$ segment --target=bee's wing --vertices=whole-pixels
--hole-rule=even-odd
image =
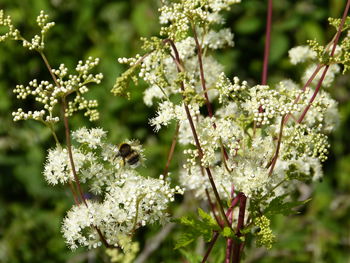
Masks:
[[[115,155],[113,159],[113,161],[118,157],[122,156],[120,155],[120,151],[118,149],[118,151]]]

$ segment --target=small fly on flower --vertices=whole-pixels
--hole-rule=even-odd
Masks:
[[[120,156],[122,158],[124,167],[125,166],[127,162],[127,164],[134,168],[138,166],[139,165],[141,160],[141,156],[140,152],[135,148],[137,147],[133,147],[136,142],[132,142],[131,144],[127,143],[123,143],[119,145],[117,156],[116,154],[115,158]]]

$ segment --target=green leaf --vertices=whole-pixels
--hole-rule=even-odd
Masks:
[[[293,209],[299,206],[305,204],[311,200],[312,199],[308,199],[303,201],[299,201],[283,202],[283,201],[287,195],[283,195],[275,198],[271,201],[269,205],[265,210],[265,214],[268,218],[269,215],[277,214],[281,214],[287,216],[289,215],[299,213]]]
[[[178,240],[177,239],[176,244],[174,248],[175,250],[180,248],[185,247],[190,244],[199,237],[192,232],[187,232],[189,233],[182,234]]]
[[[222,231],[222,235],[225,237],[230,237],[234,235],[234,234],[229,227],[226,226]]]
[[[186,231],[183,231],[187,234],[182,235],[179,239],[176,244],[175,249],[186,246],[191,243],[199,237],[202,236],[206,242],[210,242],[213,235],[213,231],[219,231],[220,229],[215,220],[206,212],[199,208],[198,212],[200,219],[193,217],[188,216],[184,216],[178,219],[173,220],[177,222],[186,227]]]
[[[210,215],[200,208],[198,208],[198,212],[199,216],[204,220],[202,221],[208,224],[208,225],[217,226],[217,224],[214,218],[213,219]]]
[[[230,238],[237,238],[235,235],[235,234],[230,228],[226,226],[222,231],[222,235],[225,237]]]

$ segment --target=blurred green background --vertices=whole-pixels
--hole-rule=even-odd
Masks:
[[[41,9],[47,11],[56,25],[47,36],[46,55],[55,68],[62,62],[72,69],[81,58],[93,56],[102,58],[99,69],[105,76],[103,83],[91,89],[91,97],[99,99],[101,118],[95,125],[103,127],[107,131],[112,142],[118,143],[127,138],[137,138],[146,146],[147,166],[143,174],[156,177],[162,172],[174,130],[174,126],[155,134],[149,126],[148,119],[155,111],[142,103],[143,83],[132,89],[131,101],[110,96],[110,91],[115,79],[126,67],[117,63],[117,57],[132,56],[141,51],[139,37],[156,35],[160,28],[157,20],[159,0],[79,0],[0,0],[0,8],[12,16],[15,24],[28,39],[36,32],[35,20]],[[54,144],[48,130],[41,125],[32,121],[13,123],[10,113],[19,107],[29,107],[31,103],[24,105],[13,97],[12,90],[16,84],[25,84],[33,78],[48,79],[48,73],[37,55],[24,50],[17,42],[8,42],[0,44],[0,263],[39,262],[108,262],[108,257],[101,251],[88,252],[82,249],[73,252],[67,249],[60,232],[61,220],[72,204],[72,199],[66,188],[48,186],[41,175],[47,149]],[[273,221],[273,229],[278,238],[275,246],[271,251],[247,246],[245,262],[350,262],[350,130],[349,75],[340,76],[329,91],[339,102],[341,117],[340,127],[330,138],[332,147],[329,160],[325,164],[325,176],[322,182],[317,182],[311,187],[303,185],[300,198],[306,198],[312,194],[312,200],[299,215],[286,218],[276,217]],[[285,0],[275,0],[274,5],[273,30],[269,74],[269,84],[288,77],[299,81],[302,70],[291,66],[287,58],[289,48],[306,43],[307,39],[316,39],[323,43],[329,41],[335,32],[327,23],[328,16],[340,17],[346,1],[336,0],[307,0],[303,1]],[[235,47],[221,51],[216,57],[224,64],[229,76],[235,75],[256,84],[260,79],[264,44],[266,1],[256,0],[243,0],[241,5],[234,6],[233,10],[226,13],[226,25],[235,33]],[[148,258],[146,262],[186,262],[179,251],[173,251],[174,241],[178,236],[179,229],[175,228],[170,232],[157,251]],[[156,226],[140,231],[137,237],[142,251],[148,239],[161,228]],[[70,120],[72,129],[85,125],[92,126],[84,118],[77,116]],[[175,176],[180,159],[176,155],[171,167]],[[211,262],[222,262],[220,252],[215,250]],[[197,245],[196,249],[200,252],[201,248]]]

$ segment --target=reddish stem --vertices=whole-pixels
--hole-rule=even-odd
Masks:
[[[274,156],[272,160],[271,167],[268,176],[271,176],[275,167],[278,157],[280,149],[280,147],[282,139],[284,125],[284,121],[285,115],[283,115],[281,121],[280,129],[279,134],[276,150]]]
[[[265,41],[264,58],[263,62],[262,81],[262,85],[266,85],[267,81],[268,73],[268,65],[270,49],[271,37],[271,28],[273,4],[272,0],[268,0],[268,8],[266,22],[266,37]]]
[[[217,238],[219,235],[219,233],[218,232],[214,232],[214,235],[211,242],[210,243],[208,248],[202,261],[202,263],[206,262],[214,245],[217,240]],[[226,213],[226,216],[229,217],[232,215],[233,209],[237,204],[239,200],[239,196],[237,195],[233,200],[230,207],[229,208]]]
[[[72,147],[70,137],[70,132],[68,120],[68,117],[66,116],[67,106],[65,96],[62,100],[63,110],[63,116],[65,129],[66,141],[69,158],[72,171],[80,196],[81,199],[86,206],[88,206],[83,192],[81,187],[79,179],[77,174],[76,171],[75,165],[72,152]]]
[[[239,193],[240,204],[239,209],[239,213],[237,226],[236,235],[238,238],[242,236],[242,234],[240,231],[244,226],[244,219],[245,215],[246,203],[247,197],[243,194],[245,193]],[[239,242],[234,242],[233,251],[232,263],[239,263],[241,254],[241,243]]]
[[[230,238],[228,238],[226,242],[226,254],[225,263],[230,263],[231,261],[232,254],[232,250],[233,240]],[[228,217],[230,224],[232,224],[233,216],[233,208],[238,201],[238,196],[234,199],[233,200],[234,192],[234,187],[232,184],[231,193],[231,200],[232,202],[230,206],[231,210],[229,214],[228,213]]]
[[[203,64],[202,59],[202,47],[199,42],[198,39],[197,33],[195,27],[193,26],[194,39],[196,44],[197,50],[197,54],[200,72],[200,76],[202,88],[204,92],[205,100],[207,109],[209,116],[209,117],[213,117],[213,113],[212,106],[209,100],[206,85],[206,81],[205,81]],[[216,125],[214,122],[214,129]]]
[[[306,114],[310,108],[320,89],[323,81],[328,70],[329,66],[330,65],[327,65],[324,70],[322,75],[318,83],[314,93],[311,98],[307,106],[301,115],[298,120],[298,123],[301,123],[303,120]],[[338,43],[347,15],[350,7],[350,0],[348,0],[345,8],[343,14],[342,19],[336,34],[331,52],[330,57],[333,57],[335,53],[336,47]]]
[[[184,106],[187,118],[189,122],[190,126],[199,155],[200,163],[202,160],[204,155],[197,133],[190,111],[187,104],[184,101]],[[220,211],[221,214],[224,219],[226,225],[231,228],[231,226],[225,214],[221,201],[221,199],[214,181],[210,168],[206,167],[205,166],[205,170],[217,201]],[[178,72],[182,72],[184,70],[182,65],[178,51],[174,43],[171,39],[166,39],[162,42],[170,44],[171,47],[174,52]],[[185,91],[184,82],[180,82],[180,87],[182,91]],[[202,163],[199,164],[202,166]]]
[[[87,203],[84,196],[83,192],[81,188],[79,179],[76,172],[72,153],[70,137],[70,133],[68,121],[68,117],[66,115],[66,108],[67,110],[66,100],[64,96],[62,100],[63,104],[63,109],[62,107],[64,121],[66,140],[68,151],[69,158],[75,180],[80,196],[81,199],[87,207]],[[56,77],[44,53],[40,51],[39,52],[54,82],[57,86],[57,87],[61,87],[60,86]],[[103,244],[108,248],[116,248],[113,246],[109,245],[107,241],[100,230],[97,226],[93,226],[96,230]],[[69,184],[74,198],[74,200],[77,205],[80,203],[72,182],[70,180]]]
[[[174,136],[173,137],[173,138],[170,150],[169,151],[167,162],[165,167],[163,173],[164,178],[166,178],[168,174],[170,164],[173,157],[173,155],[175,148],[177,140],[179,129],[180,124],[178,123],[177,123]]]
[[[75,189],[73,184],[71,180],[69,180],[69,184],[71,192],[72,192],[75,204],[78,205],[80,203],[78,197],[78,196]]]
[[[209,246],[201,262],[201,263],[205,263],[207,260],[219,236],[219,233],[218,232],[214,232],[214,234],[210,243],[209,242]]]
[[[308,80],[304,85],[302,91],[305,92],[307,88],[307,86],[308,88],[320,70],[324,65],[318,64],[315,70]],[[301,96],[302,93],[300,93],[293,103],[293,105],[297,103],[300,100]],[[284,124],[286,124],[288,120],[291,115],[292,114],[287,114],[284,121]]]
[[[299,123],[301,123],[303,120],[306,114],[310,108],[320,89],[327,72],[329,68],[329,65],[327,65],[324,69],[320,79],[317,84],[316,88],[312,96],[309,101],[308,105],[306,107],[303,111],[298,120],[296,121]]]
[[[204,92],[205,102],[209,117],[211,118],[213,117],[213,113],[212,106],[209,100],[207,91],[205,78],[204,74],[204,70],[202,58],[203,57],[202,48],[198,40],[197,32],[194,26],[192,26],[194,37],[195,43],[198,51],[197,52],[198,61],[200,74],[201,85]],[[228,160],[228,156],[227,152],[220,139],[220,141],[222,150],[223,150],[223,154],[224,158],[223,161],[226,166],[226,162],[225,159]],[[213,124],[214,129],[216,129],[216,124],[214,121]]]

